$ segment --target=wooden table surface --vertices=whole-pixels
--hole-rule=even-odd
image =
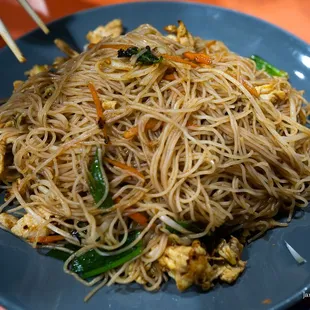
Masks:
[[[308,43],[310,43],[310,0],[197,0],[194,2],[198,2],[225,7],[256,16],[272,23],[294,34]],[[127,2],[133,2],[133,0],[28,0],[45,22],[48,22],[69,14],[82,10],[99,6]],[[17,38],[36,27],[34,23],[21,7],[16,0],[0,0],[0,17],[5,23],[13,37]],[[2,40],[0,47],[5,44]]]

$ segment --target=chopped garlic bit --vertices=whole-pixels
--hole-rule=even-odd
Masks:
[[[102,104],[103,109],[106,110],[112,110],[112,109],[114,110],[117,104],[117,101],[103,101]]]

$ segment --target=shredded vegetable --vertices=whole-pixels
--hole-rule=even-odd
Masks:
[[[48,236],[36,237],[29,238],[30,243],[31,242],[44,243],[53,243],[64,240],[65,238],[61,235],[52,235]]]
[[[147,46],[143,49],[140,49],[136,47],[129,47],[127,50],[121,49],[118,52],[118,57],[126,57],[128,58],[137,55],[137,62],[142,64],[145,65],[150,65],[155,64],[161,62],[163,58],[162,57],[158,57],[154,54],[149,46]]]
[[[252,95],[257,98],[259,97],[259,94],[255,88],[255,87],[252,86],[248,81],[244,80],[242,80],[242,84],[250,93]]]
[[[186,234],[190,233],[190,231],[186,229],[175,221],[168,217],[169,216],[163,215],[159,219],[171,228],[181,233]]]
[[[141,225],[142,226],[146,226],[148,222],[147,216],[146,218],[142,213],[138,212],[135,213],[129,214],[128,213],[128,217],[135,221],[137,223]]]
[[[123,170],[125,170],[131,173],[132,174],[134,174],[139,177],[143,179],[145,179],[144,178],[143,174],[136,169],[132,167],[118,161],[110,159],[111,158],[105,157],[104,160],[109,163]]]
[[[124,132],[124,138],[129,139],[133,138],[134,137],[138,134],[138,126],[135,126]],[[148,121],[145,126],[145,130],[150,130],[154,128],[158,123],[158,121],[154,119],[152,119]]]
[[[201,53],[198,53],[187,52],[183,53],[183,56],[189,59],[198,63],[203,64],[209,65],[212,64],[212,59],[209,55]]]
[[[105,120],[104,118],[102,105],[98,96],[98,94],[94,86],[90,81],[88,84],[88,87],[91,93],[93,100],[95,104],[98,118],[98,124],[100,128],[105,128]]]
[[[300,264],[308,262],[293,248],[293,247],[285,241],[286,246],[290,253],[299,265]]]
[[[70,271],[77,273],[84,279],[90,278],[122,265],[127,262],[131,260],[141,254],[143,249],[143,244],[141,240],[134,246],[126,251],[119,254],[108,256],[103,256],[97,253],[95,249],[90,250],[83,254],[74,258],[70,265]],[[61,260],[66,261],[72,254],[57,249],[53,249],[46,254],[49,256]],[[139,231],[133,231],[128,234],[128,238],[122,247],[125,247],[132,243],[135,239],[136,240],[140,233]],[[78,247],[72,247],[67,247],[76,251],[80,248]]]
[[[162,55],[164,59],[175,62],[177,62],[190,65],[192,68],[196,68],[198,65],[188,60],[184,59],[179,56],[169,55],[165,54],[163,55]]]
[[[107,177],[106,177],[103,165],[102,166],[101,151],[99,147],[98,147],[93,161],[90,166],[89,170],[89,174],[88,178],[90,191],[96,203],[102,201],[100,208],[108,208],[113,206],[113,202],[112,197],[109,193],[109,185]]]
[[[252,55],[250,58],[254,61],[258,70],[265,70],[269,75],[274,76],[284,77],[288,78],[288,73],[275,67],[259,56],[255,55]]]
[[[170,81],[174,81],[176,78],[174,74],[172,72],[171,74],[167,74],[162,78],[165,80]]]

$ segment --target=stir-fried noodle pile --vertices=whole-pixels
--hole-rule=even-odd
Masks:
[[[7,186],[7,199],[2,208],[2,221],[16,234],[25,238],[33,245],[62,249],[67,255],[64,269],[89,286],[100,282],[99,286],[137,281],[149,290],[159,289],[167,271],[176,281],[181,291],[194,283],[208,290],[215,279],[232,283],[244,269],[246,263],[241,260],[242,244],[235,238],[223,240],[210,252],[205,250],[204,241],[217,234],[217,230],[240,231],[256,239],[269,228],[287,225],[273,220],[279,212],[287,214],[290,220],[296,207],[306,207],[310,194],[309,186],[310,158],[310,130],[306,127],[307,103],[300,92],[293,89],[286,77],[269,76],[264,70],[257,70],[254,61],[231,52],[222,42],[204,40],[189,34],[181,22],[179,27],[169,26],[170,35],[166,37],[148,24],[126,34],[101,37],[82,54],[71,51],[69,60],[59,60],[58,64],[15,84],[16,88],[8,102],[0,107],[1,135],[1,178]],[[94,266],[79,266],[79,258],[92,252],[100,262]],[[75,249],[69,248],[68,243],[75,244]]]

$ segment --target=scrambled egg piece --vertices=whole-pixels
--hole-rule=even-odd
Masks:
[[[178,22],[179,26],[171,25],[166,26],[165,29],[171,35],[168,35],[169,38],[176,41],[181,44],[187,46],[194,46],[194,40],[192,36],[188,30],[183,22],[184,21],[179,20]]]
[[[92,44],[96,44],[101,41],[104,37],[112,36],[112,38],[116,38],[116,37],[120,36],[123,31],[122,21],[119,19],[115,19],[110,22],[104,26],[100,26],[98,27],[93,31],[88,32],[87,36],[86,37],[88,41]]]
[[[224,240],[220,243],[216,250],[218,254],[222,257],[233,266],[237,264],[241,257],[243,246],[238,240],[237,238],[233,237],[232,236],[228,243]]]
[[[164,270],[167,271],[170,276],[175,279],[177,287],[182,292],[194,284],[199,285],[205,290],[208,290],[212,285],[212,281],[216,276],[216,272],[212,268],[208,261],[208,255],[204,248],[202,248],[199,241],[195,239],[191,246],[168,246],[163,255],[159,260],[159,263]]]
[[[16,223],[11,229],[12,233],[16,234],[16,235],[24,238],[28,238],[43,237],[49,235],[49,230],[45,225],[45,224],[39,222],[29,214],[25,214],[22,218],[19,219]]]
[[[1,213],[0,216],[0,225],[7,229],[11,229],[17,222],[18,220],[19,219],[14,216],[9,214],[3,213]]]
[[[25,75],[29,76],[30,77],[31,77],[39,73],[48,71],[49,70],[49,66],[47,65],[36,65],[38,64],[35,65],[29,70],[25,72]]]
[[[224,264],[224,265],[218,267],[218,272],[220,280],[221,280],[230,284],[234,282],[244,270],[246,265],[246,262],[240,260],[236,266],[232,266],[228,264]]]
[[[230,241],[223,240],[216,249],[214,253],[218,253],[220,257],[224,258],[224,261],[219,261],[217,265],[217,269],[218,275],[221,280],[225,282],[230,283],[234,282],[244,270],[247,262],[241,261],[241,257],[243,246],[236,237],[231,237]]]
[[[236,238],[232,237],[227,243],[224,239],[214,251],[215,257],[210,257],[198,240],[193,241],[192,246],[176,245],[172,245],[167,247],[164,253],[159,259],[159,263],[163,270],[164,271],[168,272],[169,276],[175,279],[177,287],[182,292],[193,284],[201,286],[203,290],[208,290],[213,286],[212,282],[217,279],[230,283],[234,282],[244,270],[246,263],[240,259],[242,254],[243,246]],[[209,264],[211,260],[213,263]]]
[[[264,85],[263,85],[255,87],[255,88],[259,95],[261,99],[272,102],[274,104],[280,100],[285,100],[287,96],[287,93],[282,90],[276,90],[274,84],[266,84]]]

